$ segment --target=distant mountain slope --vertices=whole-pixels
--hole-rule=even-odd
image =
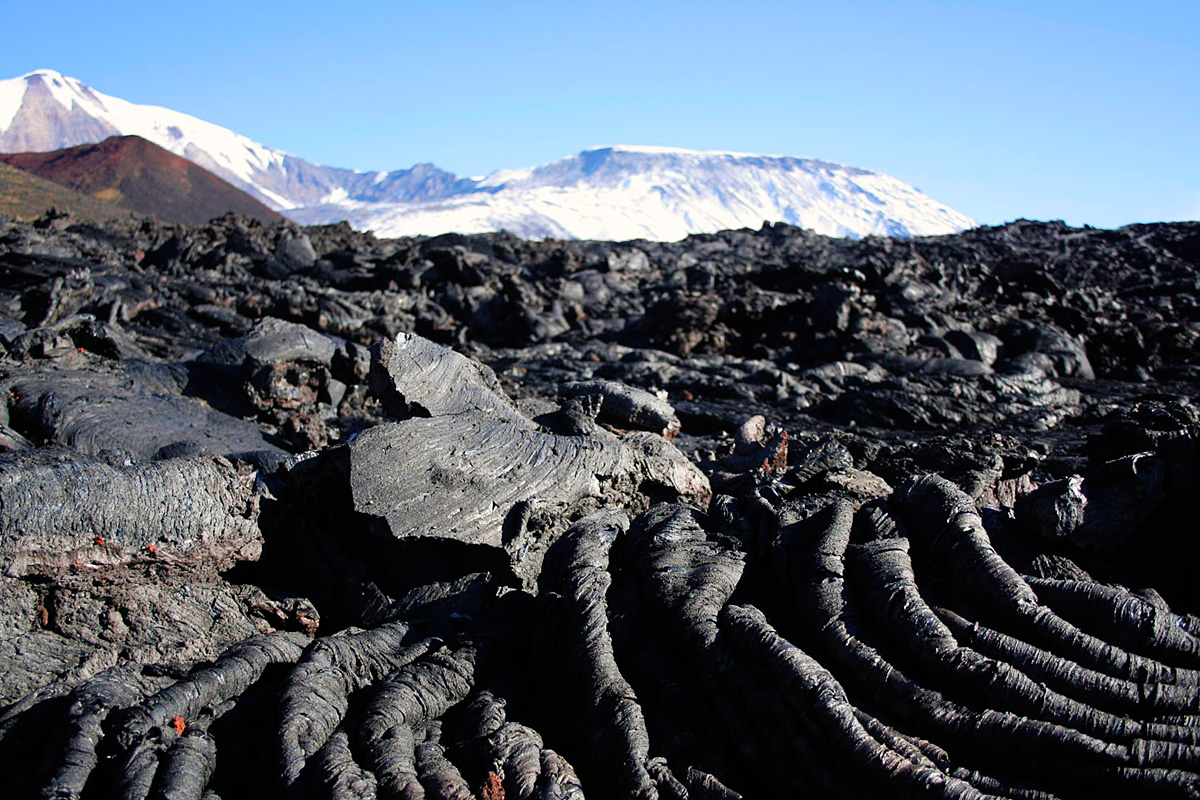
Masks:
[[[321,223],[342,220],[387,235],[506,230],[525,237],[675,240],[690,234],[783,221],[835,236],[944,234],[975,226],[974,221],[890,176],[812,159],[629,146],[595,148],[539,167],[495,172],[482,179],[461,178],[427,163],[396,171],[360,172],[316,165],[197,118],[157,106],[139,105],[109,96],[49,69],[0,82],[0,151],[48,150],[93,142],[115,134],[138,135],[205,168],[298,222]]]
[[[154,214],[165,222],[202,223],[229,212],[239,213],[269,222],[283,218],[279,214],[245,193],[195,164],[137,136],[109,137],[98,144],[89,144],[48,152],[0,154],[0,161],[95,198],[141,214]]]
[[[746,154],[626,146],[597,148],[533,169],[493,173],[467,192],[443,199],[416,203],[345,203],[351,223],[389,237],[453,230],[465,233],[505,229],[522,236],[616,240],[638,238],[675,241],[692,233],[760,226],[763,221],[782,221],[833,236],[889,235],[906,236],[949,233],[973,226],[975,222],[890,176],[816,160]],[[315,214],[299,213],[310,221],[326,221],[333,208]]]
[[[130,217],[132,213],[114,205],[99,200],[0,162],[0,214],[31,220],[41,216],[46,210],[52,207],[62,211],[68,211],[75,219],[98,222]]]
[[[113,135],[138,135],[213,172],[276,210],[286,210],[354,197],[363,201],[382,200],[400,201],[443,196],[454,189],[459,179],[454,175],[427,164],[397,171],[364,173],[317,165],[254,141],[225,128],[167,108],[137,104],[100,93],[80,81],[43,68],[14,79],[0,80],[0,152],[46,151],[99,141]]]

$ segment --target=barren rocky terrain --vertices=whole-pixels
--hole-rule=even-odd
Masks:
[[[691,237],[679,243],[529,242],[504,234],[381,241],[343,225],[303,228],[230,216],[195,227],[123,220],[98,226],[51,213],[31,223],[0,217],[0,582],[0,784],[6,797],[768,798],[783,797],[1200,797],[1200,606],[1196,499],[1200,494],[1200,223],[1140,225],[1109,231],[1025,221],[936,238],[835,240],[781,225]]]
[[[82,194],[86,198],[44,199],[43,209],[52,204],[69,207],[78,216],[93,219],[120,218],[116,208],[103,209],[108,213],[96,214],[96,201],[131,211],[138,216],[149,215],[166,222],[191,223],[203,222],[229,211],[269,223],[283,219],[280,215],[205,169],[138,136],[114,136],[99,142],[46,152],[0,153],[0,162]]]

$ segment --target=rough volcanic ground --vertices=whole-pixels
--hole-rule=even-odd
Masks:
[[[1025,221],[936,239],[836,241],[784,226],[692,237],[680,243],[529,242],[502,235],[382,241],[341,226],[305,228],[227,217],[199,227],[130,222],[102,227],[53,216],[29,224],[0,218],[0,449],[0,782],[5,797],[767,798],[784,797],[1200,797],[1200,593],[1197,588],[1200,411],[1200,223],[1140,225],[1109,232]]]
[[[0,214],[31,219],[37,218],[50,208],[69,210],[75,217],[76,222],[86,220],[105,222],[116,219],[132,219],[135,215],[114,205],[88,196],[20,169],[0,162]]]

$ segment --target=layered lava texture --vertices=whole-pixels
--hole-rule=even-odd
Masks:
[[[1200,496],[1200,223],[1141,225],[1108,232],[1025,221],[938,238],[837,240],[781,225],[691,237],[679,243],[528,242],[505,234],[382,241],[344,226],[306,227],[228,216],[197,227],[135,220],[95,225],[52,214],[31,223],[0,220],[0,781],[5,797],[365,798],[1200,797],[1200,604],[1195,500]]]

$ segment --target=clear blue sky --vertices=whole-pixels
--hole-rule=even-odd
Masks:
[[[1110,227],[1137,221],[1200,218],[1200,1],[976,2],[660,2],[553,3],[549,2],[217,2],[206,3],[7,3],[2,15],[7,32],[0,54],[0,77],[13,77],[39,67],[56,69],[108,94],[187,112],[318,163],[362,169],[393,169],[426,161],[463,175],[535,165],[599,144],[646,144],[818,157],[894,175],[986,224],[1024,217]]]

